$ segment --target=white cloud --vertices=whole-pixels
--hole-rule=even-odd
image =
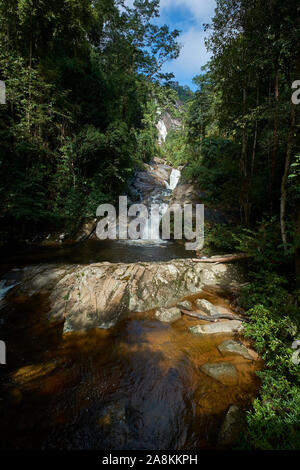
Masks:
[[[173,9],[177,7],[183,7],[188,9],[191,13],[195,19],[195,20],[203,23],[209,20],[213,16],[216,5],[216,0],[160,0],[160,7],[162,14],[166,10]]]
[[[179,58],[168,63],[164,68],[164,72],[173,72],[175,76],[180,75],[190,76],[193,77],[201,72],[201,67],[206,64],[210,57],[210,56],[205,47],[204,40],[206,36],[205,32],[195,28],[191,28],[180,36],[179,42],[183,45],[181,51]]]
[[[191,11],[191,15],[195,18],[196,21],[204,22],[209,20],[213,15],[216,4],[216,0],[160,0],[160,10],[161,14],[165,13],[169,10],[180,7],[186,8]],[[130,7],[133,7],[134,0],[125,0],[125,4]]]
[[[183,8],[190,14],[192,26],[188,26],[183,19],[182,27],[180,27],[180,17],[176,17],[176,27],[183,30],[178,40],[182,46],[179,58],[168,63],[163,68],[163,72],[167,73],[172,72],[179,81],[186,80],[190,83],[191,78],[196,75],[201,73],[201,67],[208,62],[210,55],[207,51],[205,45],[204,40],[207,35],[203,30],[203,23],[209,23],[214,14],[214,10],[216,6],[216,0],[160,0],[160,8],[161,22],[169,24],[172,29],[168,16],[170,13],[174,13],[176,9]],[[126,0],[127,6],[132,6],[134,0]]]

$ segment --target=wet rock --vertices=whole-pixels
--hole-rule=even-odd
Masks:
[[[121,316],[133,312],[141,312],[153,309],[173,307],[178,300],[187,295],[200,292],[204,286],[219,286],[228,289],[236,286],[239,273],[237,266],[228,263],[223,265],[219,264],[198,263],[186,259],[166,262],[125,264],[121,263],[114,264],[106,262],[87,265],[54,265],[30,266],[23,270],[21,278],[22,282],[11,290],[12,295],[30,295],[42,293],[49,293],[50,307],[46,317],[51,321],[64,321],[64,332],[86,330],[92,328],[108,328],[115,324]],[[236,323],[230,322],[231,326],[236,327]],[[221,327],[227,327],[225,321]]]
[[[190,301],[184,300],[186,301],[182,301],[176,306],[180,309],[190,310],[192,307],[192,305]]]
[[[33,365],[30,365],[22,367],[11,374],[11,380],[23,389],[27,389],[40,388],[41,380],[48,376],[52,373],[57,369],[57,364],[54,362],[47,363]]]
[[[230,363],[224,362],[218,363],[208,363],[201,366],[201,370],[206,374],[225,385],[233,386],[237,384],[238,380],[238,375],[235,366]]]
[[[207,324],[193,326],[190,329],[191,332],[196,335],[203,336],[213,334],[233,334],[242,332],[244,327],[241,321],[235,320],[229,320],[225,321]]]
[[[239,435],[243,429],[245,422],[245,413],[235,405],[231,405],[227,412],[219,433],[218,440],[218,445],[221,447],[233,447],[236,443],[237,439]]]
[[[196,184],[186,183],[180,183],[174,190],[171,197],[170,204],[178,204],[182,205],[186,203],[187,204],[197,204],[203,203],[203,199],[205,195],[199,188]]]
[[[197,309],[198,309],[202,311],[206,314],[209,315],[213,315],[218,314],[218,309],[212,304],[208,301],[204,299],[198,299],[196,302]]]
[[[158,163],[154,161],[149,164],[144,164],[144,171],[137,171],[135,175],[134,179],[129,186],[130,195],[135,199],[140,199],[140,201],[146,201],[149,197],[166,189],[166,183],[169,179],[172,168],[162,163]]]
[[[226,340],[219,345],[218,348],[220,352],[225,354],[230,353],[236,354],[241,356],[245,358],[245,359],[252,360],[254,359],[249,353],[248,349],[242,344],[236,341],[232,340]]]
[[[89,219],[84,221],[79,229],[76,234],[75,237],[76,242],[83,241],[89,239],[95,231],[97,226],[98,219],[96,218],[92,218],[94,219]]]
[[[181,312],[178,308],[175,307],[167,309],[165,308],[161,308],[157,310],[155,314],[156,318],[163,322],[171,323],[181,318]]]

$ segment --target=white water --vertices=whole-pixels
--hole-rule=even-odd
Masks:
[[[179,181],[181,175],[180,171],[176,169],[172,169],[169,182],[165,181],[166,186],[167,190],[151,198],[150,203],[150,212],[149,217],[146,224],[140,241],[150,243],[167,243],[167,241],[160,238],[160,221],[167,211],[169,206],[167,202],[162,202],[162,199],[166,196],[170,196],[172,191],[175,189]],[[151,204],[155,204],[159,205],[159,210],[151,211]]]
[[[160,146],[161,144],[165,142],[168,132],[168,131],[165,124],[163,120],[162,119],[157,123],[158,135],[158,142]]]
[[[165,213],[168,211],[169,204],[165,201],[166,197],[170,198],[172,192],[176,187],[179,181],[181,174],[180,170],[172,169],[169,181],[165,181],[166,189],[150,197],[148,201],[148,216],[140,239],[132,240],[131,239],[125,240],[118,240],[118,243],[124,243],[134,245],[165,245],[169,242],[160,238],[160,222]],[[150,167],[152,171],[155,168]]]
[[[176,187],[179,181],[181,174],[181,172],[180,171],[176,169],[172,169],[172,171],[170,177],[170,183],[166,182],[166,186],[168,189],[173,191]]]

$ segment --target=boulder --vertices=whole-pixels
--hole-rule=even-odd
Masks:
[[[238,375],[235,366],[230,363],[224,362],[220,362],[218,363],[207,363],[201,366],[201,370],[207,375],[225,385],[233,386],[237,384],[238,380]]]
[[[157,310],[155,314],[156,318],[163,322],[170,323],[171,323],[181,318],[181,312],[178,308],[174,307],[172,308],[161,308]]]
[[[204,299],[198,299],[196,302],[197,309],[198,309],[204,312],[205,314],[210,315],[214,315],[218,314],[218,309],[212,304],[208,301]]]
[[[249,353],[248,349],[242,344],[236,341],[232,340],[226,340],[219,345],[218,348],[220,352],[225,354],[230,353],[236,354],[241,356],[245,358],[245,359],[252,360],[254,359]]]
[[[244,328],[242,322],[237,320],[229,320],[225,321],[220,321],[220,322],[198,325],[191,327],[190,330],[193,334],[201,336],[209,335],[214,334],[233,334],[242,332],[243,328]]]
[[[191,302],[190,302],[186,300],[185,300],[183,301],[182,301],[176,306],[180,309],[190,310],[192,306]]]
[[[245,412],[234,405],[231,405],[227,412],[218,435],[218,445],[221,447],[233,447],[236,443],[237,439],[239,435],[243,429],[245,422]]]

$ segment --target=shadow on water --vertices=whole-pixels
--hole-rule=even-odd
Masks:
[[[184,246],[177,243],[168,242],[160,244],[158,243],[141,243],[105,240],[88,240],[84,242],[73,244],[66,244],[59,246],[47,246],[29,247],[19,251],[6,249],[1,251],[0,272],[4,273],[13,267],[19,267],[31,264],[42,263],[77,264],[85,264],[98,263],[106,261],[113,263],[135,263],[141,261],[147,262],[162,261],[168,261],[178,258],[189,258],[194,256],[194,252],[186,250]]]
[[[187,328],[200,322],[184,316],[172,325],[162,323],[156,320],[153,312],[140,313],[124,319],[115,327],[110,330],[93,330],[86,333],[69,333],[62,336],[62,325],[58,324],[51,327],[43,320],[48,306],[46,297],[36,296],[29,299],[19,298],[3,309],[2,316],[9,315],[4,331],[7,348],[8,363],[2,383],[3,388],[0,409],[1,448],[26,449],[144,449],[151,450],[215,448],[218,429],[229,404],[248,405],[257,392],[258,382],[254,375],[257,364],[237,356],[230,357],[230,361],[236,366],[239,376],[239,384],[233,387],[226,386],[208,377],[199,368],[206,362],[225,361],[216,346],[229,337],[204,339],[192,335]]]

